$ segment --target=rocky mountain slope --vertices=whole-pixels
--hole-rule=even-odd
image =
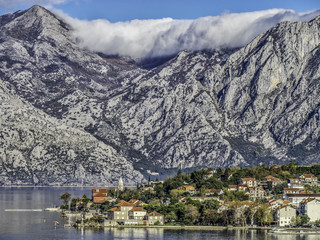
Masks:
[[[19,183],[40,184],[58,183],[63,184],[85,182],[93,184],[99,182],[114,183],[121,174],[129,183],[142,181],[142,173],[146,175],[152,171],[163,174],[171,169],[185,168],[244,166],[262,163],[279,164],[294,160],[304,164],[319,162],[319,116],[320,106],[319,89],[320,17],[308,22],[280,23],[264,34],[259,35],[249,44],[241,49],[191,52],[182,52],[164,64],[149,70],[142,69],[132,61],[123,58],[106,56],[81,49],[72,36],[72,29],[63,21],[41,7],[36,6],[31,9],[0,17],[0,78],[2,98],[9,99],[0,104],[1,119],[0,156],[0,183],[14,183],[17,178]],[[24,135],[32,135],[30,142],[18,135]],[[11,101],[20,103],[10,105]]]

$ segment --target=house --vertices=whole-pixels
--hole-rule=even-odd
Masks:
[[[278,199],[272,199],[268,201],[268,203],[271,207],[272,209],[276,209],[277,207],[285,205],[290,204],[290,202],[286,200]]]
[[[164,222],[164,215],[161,214],[157,212],[152,212],[145,215],[145,220],[146,220],[148,221],[144,221],[144,225],[153,225],[157,223],[158,221],[160,225],[161,224],[165,223]]]
[[[301,189],[297,188],[284,188],[283,190],[283,194],[299,194]]]
[[[304,174],[299,176],[300,181],[304,184],[317,185],[318,181],[318,178],[312,174]]]
[[[232,192],[236,192],[238,188],[238,186],[236,185],[229,185],[228,188],[229,191]]]
[[[107,217],[108,219],[115,220],[124,219],[122,215],[121,214],[120,209],[116,207],[112,208],[107,211]]]
[[[107,193],[107,189],[92,189],[92,198],[93,202],[97,204],[101,204],[105,202],[106,201]]]
[[[299,193],[301,194],[286,194],[284,195],[284,199],[291,202],[294,206],[299,207],[300,201],[301,203],[304,199],[313,198],[320,200],[320,194],[311,194],[305,193],[307,194],[303,194]]]
[[[277,185],[282,183],[283,182],[279,179],[270,175],[265,177],[264,177],[261,182],[261,185],[266,189],[268,187],[268,183],[272,184],[271,185],[271,187],[275,187]]]
[[[247,187],[256,187],[258,185],[256,180],[254,179],[256,178],[241,178],[239,184],[247,185]]]
[[[216,171],[211,170],[207,172],[208,173],[204,175],[204,179],[207,180],[212,177],[213,177],[213,176],[215,172]]]
[[[254,200],[259,199],[260,199],[264,198],[265,194],[265,193],[264,189],[260,186],[258,187],[251,187],[247,188],[246,192],[250,193],[249,194],[250,199]]]
[[[277,225],[281,227],[287,226],[294,225],[293,221],[296,217],[297,216],[297,212],[295,208],[293,206],[289,205],[282,205],[284,206],[280,206],[275,209],[275,213],[274,217],[275,221],[279,224]]]
[[[208,200],[215,200],[220,202],[220,199],[217,197],[179,197],[179,202],[181,202],[185,203],[188,199],[189,198],[194,201],[198,201],[202,202]]]
[[[129,219],[135,219],[140,220],[144,219],[145,214],[146,216],[147,211],[144,209],[140,207],[136,207],[132,208],[132,209],[128,211],[128,215]]]
[[[304,187],[300,180],[297,178],[292,178],[288,179],[288,188],[296,188],[303,189]]]
[[[310,219],[310,222],[314,222],[318,220],[320,220],[320,201],[319,199],[311,198],[307,198],[309,199],[305,199],[300,202],[299,210],[299,214],[303,215],[307,215]]]
[[[237,191],[246,191],[248,187],[247,186],[246,184],[240,184],[238,185],[237,186]]]
[[[154,212],[147,214],[146,210],[140,207],[135,206],[135,205],[120,199],[120,203],[117,204],[112,208],[107,211],[106,217],[104,221],[104,226],[130,225],[152,225],[158,222],[159,220],[159,224],[163,224],[164,220],[164,216],[160,213]]]
[[[145,191],[153,191],[154,190],[153,187],[147,186],[143,187],[141,187],[140,190]]]
[[[195,194],[196,190],[194,189],[196,188],[190,185],[185,185],[180,187],[179,186],[178,190],[182,190],[186,192],[188,192],[192,195]]]
[[[136,206],[143,206],[147,205],[147,204],[140,200],[132,199],[127,202]]]
[[[222,195],[224,193],[222,189],[206,189],[205,191],[205,195],[208,196],[217,194],[218,195]]]

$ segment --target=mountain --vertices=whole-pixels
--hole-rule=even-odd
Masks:
[[[121,175],[126,183],[140,182],[151,173],[159,177],[175,172],[177,168],[188,169],[207,167],[249,166],[262,163],[271,164],[282,164],[293,160],[305,165],[319,162],[320,151],[319,144],[320,131],[319,122],[320,100],[319,96],[320,64],[319,56],[320,50],[320,16],[309,22],[285,22],[278,24],[265,33],[258,36],[245,47],[238,49],[226,49],[191,52],[184,51],[169,60],[139,64],[130,59],[96,53],[81,48],[73,37],[71,27],[61,19],[40,6],[35,6],[29,9],[0,17],[0,69],[1,97],[7,100],[0,103],[0,129],[0,184],[63,184],[96,183],[115,184]],[[142,69],[142,65],[155,67]],[[25,136],[32,136],[28,141]]]

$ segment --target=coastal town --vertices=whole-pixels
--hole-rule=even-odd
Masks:
[[[91,199],[86,196],[71,199],[71,195],[67,193],[60,196],[64,203],[61,207],[63,217],[75,217],[75,226],[107,227],[126,226],[152,226],[156,225],[181,226],[197,225],[210,226],[269,227],[291,228],[295,227],[314,228],[320,224],[320,186],[319,182],[320,170],[320,164],[307,167],[293,163],[281,166],[277,165],[267,166],[263,165],[249,168],[206,169],[195,171],[191,173],[184,173],[179,170],[176,176],[167,179],[163,181],[149,179],[146,183],[138,185],[136,189],[124,188],[124,183],[120,177],[118,187],[113,189],[101,188],[93,188]]]

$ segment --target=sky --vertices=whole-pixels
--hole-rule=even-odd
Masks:
[[[318,0],[231,0],[0,0],[0,14],[28,8],[34,4],[38,4],[44,6],[51,6],[60,9],[70,16],[75,18],[91,20],[96,19],[106,19],[111,22],[126,21],[137,19],[157,19],[169,17],[175,19],[195,19],[201,17],[220,15],[227,12],[234,13],[257,11],[265,10],[274,8],[291,9],[300,12],[320,9],[320,1]]]
[[[184,50],[193,51],[207,49],[235,48],[245,46],[256,36],[266,31],[278,23],[284,21],[309,21],[320,14],[320,0],[233,0],[108,0],[0,0],[0,15],[22,9],[26,9],[35,4],[41,5],[52,11],[72,26],[73,30],[73,36],[78,40],[81,47],[94,51],[112,55],[128,56],[137,59],[173,55]]]

